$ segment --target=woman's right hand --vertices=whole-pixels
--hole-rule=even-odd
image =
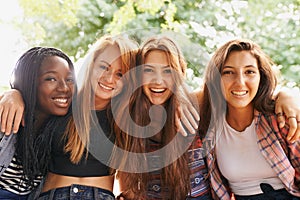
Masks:
[[[8,136],[11,132],[16,133],[18,132],[21,121],[23,126],[24,126],[24,122],[23,115],[25,107],[23,99],[21,94],[18,90],[14,89],[10,89],[2,94],[0,97],[0,116],[1,128],[1,132],[4,132]]]

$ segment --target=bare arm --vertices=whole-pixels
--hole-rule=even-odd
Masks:
[[[21,120],[23,125],[24,125],[23,116],[24,109],[25,107],[24,102],[22,96],[18,90],[12,89],[3,93],[0,98],[0,114],[1,128],[1,132],[5,132],[6,135],[9,135],[13,130],[13,133],[17,133],[21,122]]]

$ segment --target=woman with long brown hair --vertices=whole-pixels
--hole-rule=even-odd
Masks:
[[[118,126],[115,127],[116,139],[116,144],[127,152],[119,156],[113,156],[114,159],[120,159],[121,166],[119,166],[117,176],[119,180],[121,193],[120,198],[133,200],[140,199],[165,199],[179,200],[202,195],[209,194],[209,185],[206,177],[206,167],[201,152],[200,144],[201,140],[194,134],[189,134],[187,138],[176,132],[175,120],[177,105],[189,103],[196,106],[197,102],[196,98],[193,99],[184,83],[186,70],[186,62],[177,44],[171,39],[165,36],[155,36],[148,39],[141,45],[138,57],[138,66],[130,71],[133,71],[129,77],[128,89],[120,99],[123,103],[116,103],[117,107],[118,115],[116,119]],[[124,103],[125,98],[130,98],[128,104]],[[130,116],[125,115],[129,109]]]
[[[275,104],[273,96],[277,81],[273,70],[274,64],[258,45],[249,39],[236,39],[227,42],[215,52],[206,69],[204,94],[201,109],[202,120],[200,124],[200,133],[206,136],[205,141],[209,150],[207,160],[214,199],[230,200],[233,193],[236,200],[258,200],[263,199],[292,200],[300,198],[300,157],[299,140],[292,142],[287,139],[289,128],[288,124],[280,129],[275,112]],[[300,118],[296,115],[289,115],[286,120],[293,118],[300,122]]]

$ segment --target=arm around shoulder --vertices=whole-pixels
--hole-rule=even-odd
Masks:
[[[11,90],[6,91],[1,95],[0,104],[1,128],[1,132],[5,132],[6,135],[10,134],[12,130],[14,132],[12,133],[17,133],[21,122],[22,120],[23,114],[25,107],[23,99],[21,94],[18,90],[14,89],[9,89]],[[24,121],[23,124],[24,126]]]

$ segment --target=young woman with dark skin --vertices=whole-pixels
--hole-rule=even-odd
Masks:
[[[215,52],[206,69],[205,78],[205,86],[203,100],[201,117],[200,132],[205,138],[204,145],[206,142],[208,149],[207,161],[210,174],[210,180],[214,199],[230,200],[233,193],[236,200],[260,200],[264,199],[291,200],[300,199],[300,145],[299,140],[292,142],[287,139],[289,128],[287,124],[283,127],[279,127],[272,97],[276,86],[276,78],[273,69],[274,64],[255,42],[245,39],[237,39],[228,42],[223,45]],[[287,115],[287,120],[294,118],[299,123],[298,115]]]
[[[47,123],[50,118],[54,116],[61,116],[66,115],[71,104],[72,96],[74,88],[74,68],[72,63],[68,56],[59,50],[54,48],[42,47],[34,47],[25,52],[19,59],[14,70],[11,84],[11,88],[16,89],[22,94],[26,108],[26,114],[23,116],[27,126],[20,127],[16,135],[6,136],[2,135],[2,140],[12,138],[16,146],[12,145],[11,147],[15,152],[14,156],[10,158],[11,162],[4,168],[0,178],[0,199],[26,199],[29,193],[38,185],[41,180],[41,174],[35,163],[42,161],[41,152],[38,154],[35,152],[43,150],[37,148],[37,143],[45,141],[48,137],[41,132],[48,132],[51,125]],[[1,148],[1,157],[5,157],[10,151],[6,145],[6,148]]]

